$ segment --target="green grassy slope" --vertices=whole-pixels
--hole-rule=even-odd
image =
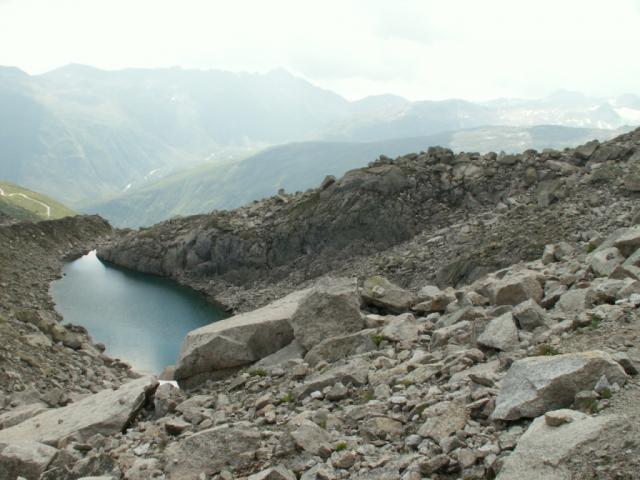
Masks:
[[[5,214],[18,220],[27,220],[32,221],[39,220],[56,219],[68,216],[75,216],[77,213],[58,202],[47,196],[19,186],[9,182],[0,182],[0,210]]]

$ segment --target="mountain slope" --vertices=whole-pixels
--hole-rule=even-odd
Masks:
[[[232,208],[273,194],[281,188],[288,192],[303,191],[319,184],[326,175],[340,176],[350,169],[360,167],[381,154],[393,157],[412,151],[426,150],[428,146],[441,145],[459,151],[501,151],[513,152],[529,149],[558,148],[581,144],[595,137],[605,141],[615,135],[612,131],[551,126],[540,126],[528,128],[488,127],[436,134],[424,137],[400,138],[375,142],[302,142],[273,147],[235,164],[219,165],[203,165],[150,183],[107,201],[86,205],[83,211],[101,214],[117,226],[129,226],[150,225],[174,216],[207,212],[219,208]]]
[[[18,220],[27,220],[31,221],[60,219],[64,217],[77,215],[77,213],[49,197],[8,182],[0,182],[0,212],[5,214]]]

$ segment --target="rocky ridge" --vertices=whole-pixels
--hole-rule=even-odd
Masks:
[[[530,150],[518,155],[459,153],[436,147],[392,160],[384,156],[365,168],[353,170],[340,179],[328,177],[319,188],[302,193],[277,195],[235,210],[169,220],[148,229],[129,232],[99,251],[100,258],[136,270],[171,277],[204,292],[239,312],[255,308],[306,285],[322,274],[369,276],[380,273],[405,287],[418,288],[426,280],[443,286],[467,283],[493,270],[541,256],[544,245],[563,241],[584,242],[629,223],[636,212],[635,200],[639,189],[640,129],[605,143],[595,141],[574,149],[538,152]]]

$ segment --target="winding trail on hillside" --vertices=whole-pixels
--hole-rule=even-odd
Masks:
[[[6,197],[19,196],[36,203],[44,207],[46,211],[47,218],[50,219],[51,217],[51,207],[45,203],[30,197],[25,194],[21,193],[12,193],[8,194],[4,192],[4,191],[0,186],[0,196]]]

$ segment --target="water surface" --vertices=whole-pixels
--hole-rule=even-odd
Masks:
[[[92,252],[64,266],[64,276],[52,283],[51,292],[57,309],[64,317],[64,321],[86,327],[94,341],[104,343],[107,347],[106,353],[110,356],[121,359],[131,364],[136,370],[160,373],[164,367],[175,363],[183,339],[189,331],[225,317],[225,313],[220,309],[208,303],[203,296],[170,280],[120,269],[103,263]]]

